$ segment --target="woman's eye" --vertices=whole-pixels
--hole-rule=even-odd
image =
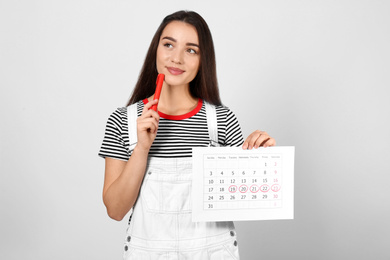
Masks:
[[[188,49],[188,52],[192,54],[197,54],[197,52],[193,49]]]
[[[171,45],[173,44],[168,43],[164,44],[164,46],[168,48],[174,47]]]

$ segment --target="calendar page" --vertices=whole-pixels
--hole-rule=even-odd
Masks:
[[[192,148],[193,162],[192,207],[192,222],[207,221],[225,221],[260,220],[293,219],[294,179],[294,147],[286,146],[284,147],[272,147],[244,150],[240,147],[212,147]]]

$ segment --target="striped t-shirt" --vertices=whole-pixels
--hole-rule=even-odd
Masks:
[[[187,114],[175,116],[167,115],[159,112],[160,117],[158,129],[156,137],[149,151],[149,156],[164,158],[176,158],[191,157],[192,153],[192,147],[208,147],[210,142],[208,131],[205,106],[203,101],[200,98],[197,107]],[[130,145],[137,142],[137,140],[129,140],[127,109],[125,106],[114,111],[108,119],[106,126],[105,134],[99,154],[102,158],[109,157],[121,160],[128,160],[132,153],[129,149]],[[216,107],[218,138],[218,143],[223,146],[239,146],[243,144],[243,139],[240,126],[236,117],[230,109],[222,105]],[[142,113],[144,105],[149,101],[145,100],[137,102],[137,111],[139,117]]]

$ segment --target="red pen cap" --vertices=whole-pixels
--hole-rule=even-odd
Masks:
[[[158,74],[156,82],[156,86],[162,86],[163,82],[165,78],[165,75],[163,74]]]
[[[158,76],[156,82],[156,88],[154,96],[154,99],[159,99],[160,97],[160,95],[162,87],[165,77],[165,75],[163,74],[158,74]],[[153,105],[151,109],[154,109],[152,110],[157,111],[157,105]]]

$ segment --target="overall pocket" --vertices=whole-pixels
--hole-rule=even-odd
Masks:
[[[181,213],[190,212],[191,208],[191,180],[171,180],[167,178],[156,178],[151,176],[153,173],[147,175],[146,177],[141,191],[141,198],[146,207],[146,209],[153,212],[168,213]]]
[[[232,241],[234,242],[231,241],[223,245],[224,248],[223,259],[231,259],[238,260],[239,258],[239,252],[237,242],[237,240]]]

